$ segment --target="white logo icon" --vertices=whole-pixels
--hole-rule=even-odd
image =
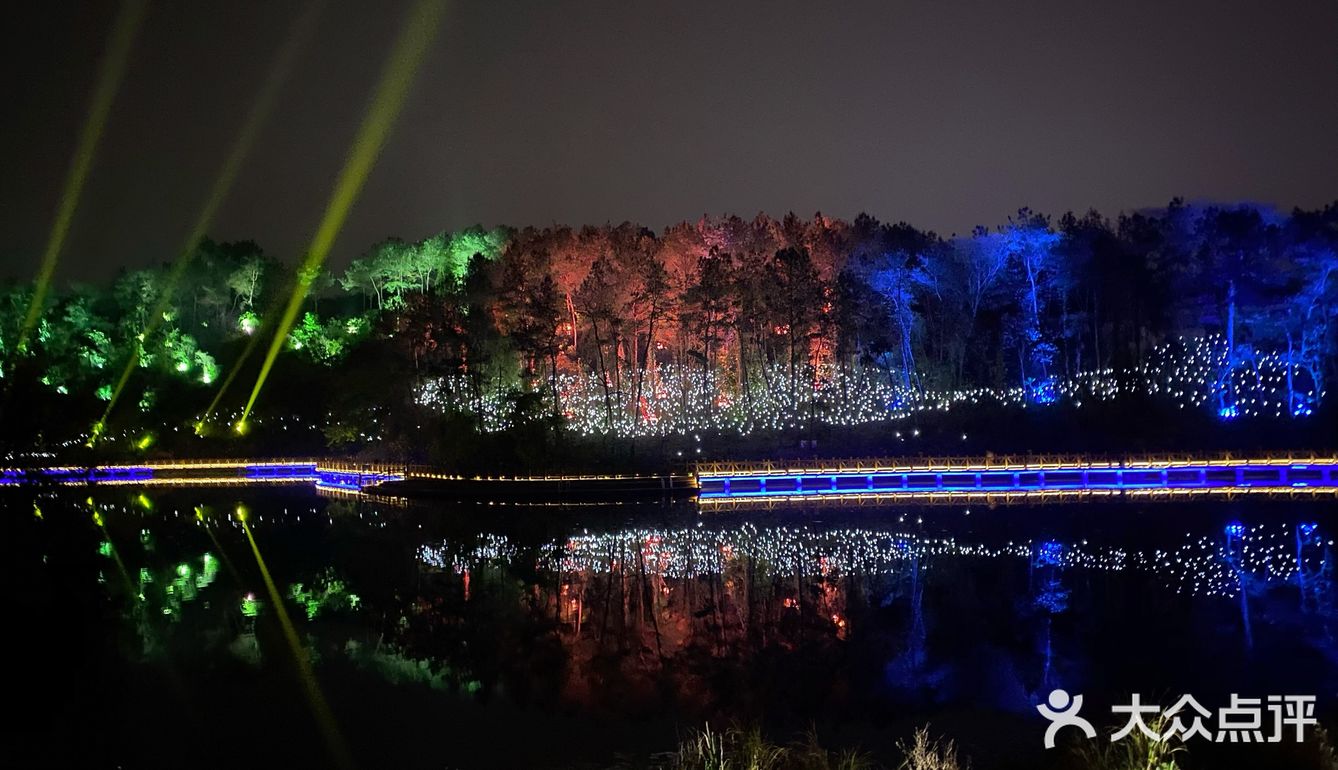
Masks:
[[[1096,737],[1096,730],[1088,720],[1078,716],[1083,700],[1083,695],[1070,696],[1064,689],[1055,689],[1048,696],[1048,706],[1044,704],[1036,705],[1039,713],[1052,722],[1044,734],[1044,744],[1046,749],[1054,748],[1056,735],[1062,727],[1078,727],[1090,739]]]

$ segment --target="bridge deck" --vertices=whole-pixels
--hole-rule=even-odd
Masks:
[[[770,462],[751,468],[743,463],[698,467],[699,499],[706,504],[760,500],[801,501],[829,498],[856,498],[880,500],[1024,499],[1030,497],[1081,497],[1129,495],[1178,495],[1262,493],[1281,494],[1338,494],[1338,457],[1294,457],[1193,459],[1183,458],[1150,458],[1115,461],[1092,461],[1075,458],[1009,458],[975,461],[953,459],[916,462],[900,461],[846,461],[786,467]]]
[[[78,485],[97,484],[154,486],[308,483],[324,489],[358,492],[387,482],[408,481],[492,493],[505,488],[531,488],[535,493],[572,487],[605,489],[611,493],[639,488],[658,479],[667,490],[695,491],[703,505],[768,503],[828,500],[886,501],[1024,500],[1037,498],[1235,494],[1338,495],[1338,456],[1294,455],[1248,458],[1225,456],[1210,459],[1169,456],[1100,461],[1073,457],[938,458],[922,460],[851,460],[786,464],[774,462],[700,464],[694,477],[619,475],[465,478],[424,467],[310,459],[274,460],[210,460],[75,467],[0,469],[0,485],[39,484]]]

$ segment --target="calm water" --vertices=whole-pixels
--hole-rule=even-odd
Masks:
[[[114,489],[44,496],[9,495],[1,525],[22,716],[8,725],[20,755],[57,765],[85,759],[107,766],[328,765],[332,742],[361,766],[496,767],[636,765],[674,746],[680,730],[703,723],[758,722],[787,742],[812,725],[829,747],[858,746],[895,765],[894,743],[924,721],[957,740],[978,767],[1060,766],[1040,746],[1045,724],[1033,707],[1055,686],[1086,695],[1085,716],[1110,724],[1109,705],[1136,691],[1167,705],[1186,692],[1215,709],[1228,695],[1315,694],[1331,726],[1338,683],[1333,506],[1313,503],[1227,502],[853,509],[700,515],[692,506],[527,507],[447,503],[400,508],[295,490],[177,490],[146,493]],[[1195,743],[1196,759],[1250,767],[1250,752]],[[232,514],[242,504],[255,540],[284,609],[280,614],[245,531]],[[285,614],[312,674],[304,677],[280,618]]]

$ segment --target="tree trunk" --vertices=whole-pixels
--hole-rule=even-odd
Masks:
[[[612,425],[612,402],[602,344],[599,334],[597,323],[591,316],[591,326],[597,350],[597,359],[599,367],[600,384],[603,389],[606,409],[606,428],[611,429]]]

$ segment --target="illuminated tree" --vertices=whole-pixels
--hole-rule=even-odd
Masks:
[[[345,292],[358,292],[365,298],[375,298],[375,309],[380,310],[383,306],[383,298],[384,278],[376,269],[372,260],[365,258],[360,258],[352,261],[338,281]]]
[[[244,258],[243,262],[228,276],[227,285],[235,294],[237,306],[243,311],[250,311],[254,310],[256,300],[261,289],[266,270],[266,262],[263,256],[257,253]]]
[[[444,265],[446,274],[452,282],[458,283],[464,280],[472,260],[477,256],[487,261],[497,260],[505,249],[512,235],[508,228],[495,228],[487,231],[478,225],[461,231],[455,232],[444,238]]]
[[[683,292],[680,304],[680,318],[687,333],[694,342],[692,348],[699,360],[708,383],[711,383],[714,370],[715,352],[723,342],[725,330],[735,323],[738,311],[733,273],[733,258],[727,254],[722,254],[713,247],[709,253],[700,257],[695,272],[698,279]],[[698,353],[695,346],[696,341],[703,347]]]
[[[323,321],[315,312],[306,312],[301,321],[289,334],[289,346],[303,357],[313,362],[329,366],[342,360],[352,346],[358,342],[370,328],[365,319],[356,316],[351,318],[332,317]]]
[[[1317,405],[1330,377],[1325,370],[1333,367],[1338,348],[1335,332],[1338,325],[1338,204],[1333,204],[1318,213],[1294,212],[1288,225],[1287,290],[1284,294],[1283,329],[1288,359],[1287,384],[1289,413],[1294,416],[1306,415]],[[1294,376],[1296,366],[1304,371],[1309,381],[1299,388]]]
[[[777,251],[767,265],[767,277],[772,289],[768,297],[769,317],[774,321],[772,333],[785,340],[790,393],[796,394],[802,362],[807,362],[808,343],[814,333],[820,310],[822,286],[808,251],[801,248],[786,248]]]
[[[631,344],[631,363],[634,373],[632,407],[635,420],[639,421],[643,416],[642,395],[646,372],[656,364],[656,352],[660,345],[657,334],[672,305],[669,276],[664,266],[659,260],[653,241],[648,242],[643,238],[638,249],[632,253],[631,262],[627,267],[632,285],[627,309],[632,323]],[[639,330],[644,326],[644,338]]]
[[[112,290],[119,309],[121,327],[130,337],[142,333],[148,324],[149,314],[157,301],[162,276],[159,270],[146,269],[126,272],[115,282]]]
[[[560,395],[556,386],[557,358],[562,339],[559,326],[564,315],[561,294],[550,270],[551,261],[545,252],[528,248],[518,253],[504,265],[498,288],[497,311],[499,331],[508,337],[523,359],[521,387],[532,390],[535,379],[547,362],[555,415],[561,413]]]
[[[859,234],[841,297],[863,306],[851,311],[851,318],[864,344],[863,354],[868,361],[890,371],[897,370],[901,385],[908,390],[920,386],[920,370],[915,352],[920,319],[917,309],[923,294],[935,290],[935,281],[925,266],[939,247],[937,238],[903,223],[896,225],[880,225],[872,219],[857,220],[855,231]],[[860,282],[874,295],[866,295],[858,287]]]
[[[1035,402],[1097,382],[1124,376],[1191,407],[1210,405],[1221,414],[1311,414],[1320,402],[1338,359],[1338,208],[1282,214],[1256,206],[1193,207],[1174,200],[1168,207],[1125,214],[1112,223],[1095,212],[1064,216],[1053,229],[1047,218],[1024,209],[1002,226],[947,241],[903,223],[889,226],[863,214],[850,222],[831,217],[709,216],[655,233],[634,223],[597,226],[445,231],[415,243],[392,239],[374,245],[333,282],[326,273],[303,277],[313,290],[288,343],[291,356],[322,365],[332,391],[357,383],[397,413],[402,405],[354,368],[375,362],[447,406],[455,423],[491,431],[550,423],[547,408],[583,432],[649,435],[701,426],[784,430],[804,419],[859,422],[962,399],[983,387],[1004,403],[1017,403],[1018,382]],[[159,393],[158,410],[199,409],[180,384],[212,385],[260,328],[261,316],[295,281],[252,242],[217,243],[204,239],[177,281],[166,280],[173,265],[124,272],[109,286],[52,293],[25,355],[10,349],[26,311],[30,287],[8,287],[0,298],[0,376],[38,403],[56,393],[109,400],[120,362],[135,360],[131,393]],[[340,424],[369,425],[371,412]]]
[[[621,330],[622,318],[620,314],[622,299],[619,295],[620,288],[612,255],[601,255],[595,259],[588,274],[573,298],[577,312],[587,322],[590,334],[586,348],[593,347],[595,367],[604,396],[607,423],[611,424],[613,419],[613,393],[617,386],[615,382],[618,368],[617,343]],[[611,363],[614,372],[610,374]],[[611,348],[606,355],[606,347]]]

